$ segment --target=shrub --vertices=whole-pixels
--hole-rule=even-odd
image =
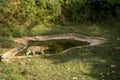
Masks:
[[[24,25],[26,26],[27,24],[32,25],[30,24],[35,23],[44,22],[42,23],[49,21],[55,22],[59,21],[63,21],[64,22],[66,20],[72,21],[76,21],[93,20],[105,18],[118,17],[120,10],[120,1],[118,0],[13,0],[4,0],[0,1],[0,16],[1,14],[0,22],[7,24],[11,24]]]
[[[0,47],[7,48],[12,47],[16,44],[12,41],[14,40],[10,37],[9,38],[7,37],[1,37],[0,35]]]

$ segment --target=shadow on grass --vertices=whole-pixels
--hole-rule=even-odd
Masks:
[[[120,24],[119,21],[116,20],[104,22],[99,23],[91,24],[87,27],[84,27],[88,25],[80,26],[73,27],[71,26],[62,29],[62,27],[55,28],[55,27],[46,33],[49,34],[55,33],[55,34],[60,32],[61,33],[70,33],[68,32],[78,33],[78,34],[80,33],[92,36],[100,36],[108,38],[108,40],[109,42],[103,45],[93,47],[75,48],[67,52],[59,54],[55,54],[47,56],[44,56],[42,57],[50,60],[53,61],[53,64],[59,64],[71,61],[71,60],[75,60],[82,61],[84,63],[88,62],[89,63],[92,65],[91,72],[89,74],[83,73],[83,74],[97,79],[98,80],[119,80],[120,78],[120,26],[119,28]],[[68,30],[65,32],[63,31]],[[46,34],[45,32],[44,34]],[[83,31],[84,30],[86,31]],[[96,31],[97,30],[99,31]],[[94,32],[95,31],[97,32]]]
[[[100,80],[104,79],[105,80],[119,80],[120,78],[120,62],[119,64],[120,59],[120,57],[119,59],[120,53],[119,55],[120,50],[119,50],[112,48],[108,47],[106,48],[103,46],[95,46],[97,47],[92,47],[80,48],[76,48],[69,51],[65,53],[57,54],[55,54],[47,56],[43,56],[43,58],[49,59],[53,61],[53,64],[59,64],[71,61],[72,60],[77,60],[79,63],[79,61],[83,63],[90,63],[92,66],[90,74],[82,73],[83,74],[97,79]]]
[[[120,26],[120,20],[111,20],[107,21],[94,23],[90,23],[74,24],[69,26],[51,25],[40,25],[33,26],[30,28],[29,28],[31,33],[29,34],[32,35],[44,35],[59,34],[70,33],[74,33],[86,35],[91,36],[98,36],[105,37],[107,38],[109,42],[103,45],[92,47],[76,48],[72,49],[67,52],[59,54],[55,54],[46,56],[42,56],[42,58],[48,59],[52,61],[54,65],[55,64],[59,64],[66,63],[73,60],[73,61],[76,60],[79,62],[92,64],[91,65],[90,73],[86,74],[88,73],[80,72],[83,74],[97,79],[98,80],[119,80],[120,78]]]

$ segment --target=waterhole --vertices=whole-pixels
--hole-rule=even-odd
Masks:
[[[29,41],[28,46],[26,49],[17,54],[17,56],[26,55],[25,52],[26,54],[27,48],[29,48],[31,46],[48,46],[49,48],[49,49],[44,51],[46,55],[47,54],[50,54],[59,53],[63,51],[72,47],[83,46],[90,44],[87,42],[80,41],[74,40],[70,39],[72,40],[68,39],[70,40],[64,39],[60,39],[58,40],[54,40],[40,41]],[[40,52],[36,53],[37,54]]]

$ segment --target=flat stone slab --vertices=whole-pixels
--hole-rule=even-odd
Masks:
[[[78,34],[68,33],[70,34],[66,34],[52,35],[42,36],[28,37],[18,38],[14,38],[14,42],[16,42],[17,46],[12,49],[11,50],[6,52],[1,55],[1,57],[2,61],[7,62],[9,59],[14,58],[15,55],[26,48],[30,40],[31,41],[43,41],[52,40],[67,39],[71,39],[80,41],[84,41],[89,43],[90,44],[86,46],[93,46],[102,44],[106,42],[107,40],[105,38],[97,37],[93,37],[85,36]]]

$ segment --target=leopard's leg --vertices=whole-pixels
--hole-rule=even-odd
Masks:
[[[43,50],[40,52],[44,55],[45,54]]]
[[[29,49],[26,54],[27,57],[31,52]]]
[[[33,51],[33,56],[35,56],[35,51]]]

